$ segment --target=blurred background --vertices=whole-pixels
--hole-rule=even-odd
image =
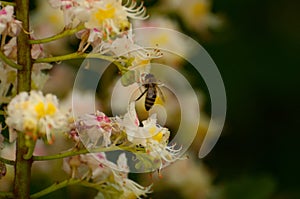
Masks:
[[[300,164],[298,144],[299,138],[300,108],[299,104],[300,98],[299,90],[300,58],[300,15],[299,11],[300,2],[295,0],[279,0],[275,1],[269,0],[246,0],[242,1],[234,0],[223,1],[219,0],[212,0],[211,5],[211,12],[220,17],[222,22],[219,27],[211,27],[208,34],[191,29],[184,25],[184,21],[180,21],[181,29],[188,35],[196,39],[206,49],[217,65],[222,75],[227,93],[228,107],[226,123],[220,139],[210,154],[202,160],[209,170],[215,192],[220,198],[237,199],[243,198],[252,199],[293,199],[300,198],[299,183],[300,174],[299,170]]]
[[[286,1],[272,1],[266,0],[262,1],[250,0],[241,1],[231,0],[227,1],[215,0],[213,4],[213,9],[226,15],[228,26],[214,36],[214,42],[203,44],[218,66],[223,78],[227,92],[228,106],[227,122],[221,138],[210,155],[203,160],[216,174],[215,183],[222,185],[225,190],[224,198],[300,198],[299,181],[300,173],[298,169],[300,165],[298,144],[299,136],[299,91],[300,41],[299,6],[299,1],[290,0]]]
[[[300,171],[299,147],[300,101],[299,85],[300,63],[300,11],[300,2],[296,0],[226,0],[215,0],[211,1],[201,0],[144,0],[150,16],[148,21],[134,24],[138,26],[154,25],[178,30],[198,41],[208,52],[218,67],[223,79],[227,94],[227,116],[225,126],[221,136],[211,153],[203,159],[197,159],[197,153],[206,130],[210,109],[208,93],[202,81],[193,76],[190,68],[183,61],[171,59],[161,61],[170,64],[177,68],[182,68],[190,77],[193,86],[200,89],[205,121],[200,124],[198,141],[190,149],[190,158],[163,170],[161,179],[155,175],[151,177],[147,175],[141,176],[131,175],[141,183],[155,182],[154,193],[149,197],[154,198],[233,199],[300,199]],[[73,85],[72,81],[80,64],[73,62],[64,62],[65,67],[56,66],[49,72],[52,76],[46,86],[45,92],[55,92],[63,100],[69,101],[68,92]],[[57,23],[59,16],[49,8],[45,1],[35,1],[31,9],[36,12],[32,15],[32,21],[37,24],[35,28],[35,34],[42,36],[48,36],[63,29],[63,23]],[[70,187],[43,198],[63,197],[67,195],[71,198],[76,198],[93,196],[97,193],[87,189],[81,189]],[[54,55],[76,50],[78,42],[75,38],[69,38],[64,42],[49,45],[47,50]],[[37,191],[50,184],[51,180],[46,181],[36,176],[35,181]],[[98,97],[105,100],[99,103],[99,107],[106,111],[105,101],[107,93],[101,91]],[[60,167],[50,171],[57,176],[61,175],[61,163],[54,163]],[[36,170],[45,174],[49,172],[48,167],[44,165]],[[116,74],[116,70],[112,69],[108,74]],[[44,16],[49,22],[46,26]]]

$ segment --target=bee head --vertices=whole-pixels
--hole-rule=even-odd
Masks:
[[[144,83],[145,84],[156,83],[156,79],[154,75],[150,73],[146,73],[148,74],[145,74],[143,79]]]

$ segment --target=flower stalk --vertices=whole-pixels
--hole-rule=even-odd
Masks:
[[[75,52],[65,55],[58,56],[52,57],[40,58],[35,60],[34,62],[37,63],[45,63],[58,62],[63,61],[76,59],[91,58],[96,58],[109,61],[115,64],[121,72],[127,71],[127,69],[118,61],[125,61],[127,60],[122,60],[114,58],[115,57],[103,55],[99,53],[89,53]]]
[[[29,0],[16,0],[16,18],[22,22],[23,31],[21,31],[17,38],[18,51],[17,56],[17,63],[23,67],[18,69],[17,78],[17,92],[19,93],[23,91],[30,91],[31,87],[31,73],[32,69],[31,56],[31,46],[29,43],[30,35],[28,34],[29,30]],[[28,148],[26,145],[25,134],[22,132],[18,132],[18,136],[16,144],[16,151],[15,172],[13,192],[14,194],[14,198],[23,199],[30,199],[30,183],[31,173],[32,159],[24,159],[24,155],[28,154]]]
[[[29,40],[29,43],[32,44],[39,44],[46,43],[58,40],[59,39],[63,38],[67,36],[73,35],[79,31],[85,29],[84,24],[80,23],[82,24],[80,24],[76,27],[72,29],[65,29],[60,33],[53,36],[41,39],[31,40]]]
[[[2,1],[0,1],[1,5],[5,5],[16,6],[16,3],[12,2]]]
[[[43,161],[60,159],[73,156],[85,154],[92,153],[106,152],[110,151],[125,150],[130,150],[130,147],[113,146],[113,145],[109,147],[101,147],[93,149],[83,149],[76,151],[68,151],[61,153],[52,155],[44,156],[34,156],[32,157],[33,161]]]
[[[22,65],[20,65],[16,63],[10,59],[6,57],[4,53],[1,51],[0,52],[0,58],[3,62],[16,69],[21,70],[23,68]]]
[[[0,162],[2,162],[9,165],[14,165],[15,163],[15,161],[6,159],[7,158],[0,157]]]
[[[80,183],[80,181],[83,181],[79,179],[68,179],[70,180],[65,180],[61,182],[52,184],[52,185],[42,190],[41,191],[31,195],[30,197],[31,199],[38,198],[42,197],[43,196],[48,194],[65,187],[67,186],[74,185]]]

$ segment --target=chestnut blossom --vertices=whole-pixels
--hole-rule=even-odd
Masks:
[[[143,19],[147,18],[145,10],[143,3],[139,5],[134,1],[129,0],[125,2],[125,5],[122,5],[122,0],[49,0],[50,5],[54,8],[59,8],[63,11],[65,20],[65,25],[68,26],[72,25],[76,25],[81,22],[84,23],[86,28],[91,30],[93,29],[97,29],[102,32],[108,36],[112,33],[115,34],[121,31],[125,31],[129,29],[130,25],[128,18],[139,19]]]
[[[9,98],[6,99],[6,97],[9,92],[11,88],[12,85],[13,87],[16,83],[16,78],[17,76],[15,68],[7,67],[4,63],[0,62],[0,99],[0,105],[5,102],[8,103],[8,100]]]
[[[21,21],[15,19],[14,15],[14,7],[9,5],[4,7],[0,6],[3,8],[0,11],[0,34],[4,34],[8,35],[12,37],[17,36],[21,29],[22,24]]]
[[[128,111],[122,119],[119,120],[121,128],[126,132],[127,138],[130,142],[136,145],[144,147],[148,154],[156,159],[162,160],[162,164],[166,163],[170,163],[175,161],[180,158],[180,151],[182,150],[174,145],[168,146],[168,144],[170,133],[168,129],[157,124],[156,118],[155,114],[151,115],[147,120],[143,121],[141,127],[135,109],[135,103],[131,102],[128,107]],[[160,165],[161,167],[164,165]]]
[[[31,76],[33,84],[32,83],[32,88],[35,89],[42,90],[49,76],[41,71],[46,70],[52,69],[52,65],[48,63],[34,63],[32,68],[32,72]],[[8,43],[4,45],[3,50],[4,50],[4,54],[9,58],[15,61],[16,61],[17,57],[17,46],[16,37],[14,37],[10,39]],[[31,57],[34,59],[45,57],[46,54],[45,54],[43,46],[40,44],[33,44],[31,50]],[[17,73],[17,70],[6,65],[0,65],[0,69],[5,72],[7,76],[8,75],[12,76],[11,73],[15,77]],[[0,90],[0,96],[6,96],[7,92],[1,92],[1,88]],[[14,81],[10,81],[8,82],[10,83],[5,86],[10,86],[10,84],[15,84],[15,78],[14,77]],[[3,78],[0,75],[0,80]],[[2,82],[7,82],[5,81],[1,81]]]
[[[146,19],[147,17],[145,8],[142,3],[138,4],[134,1],[129,0],[122,4],[122,0],[49,0],[50,5],[54,8],[59,8],[63,11],[65,20],[65,27],[72,27],[76,26],[80,23],[84,23],[85,29],[78,32],[77,37],[81,39],[79,50],[84,52],[90,44],[94,48],[101,44],[103,42],[110,42],[114,40],[118,37],[126,33],[131,27],[131,23],[129,22],[129,18],[134,19]]]
[[[119,56],[125,57],[128,59],[132,59],[131,67],[132,66],[134,66],[146,64],[150,63],[150,59],[158,58],[162,56],[162,53],[157,49],[147,49],[135,43],[134,37],[132,33],[132,29],[127,34],[115,39],[113,42],[109,43],[108,42],[104,43],[103,44],[100,49],[99,48],[100,53],[104,54],[106,53],[114,55],[112,56],[121,57]],[[93,50],[97,52],[97,49]]]
[[[124,153],[120,154],[116,164],[110,161],[106,158],[105,153],[98,153],[93,155],[92,154],[88,154],[70,157],[64,159],[63,167],[66,172],[72,175],[73,178],[77,178],[91,182],[103,187],[105,186],[113,192],[112,195],[119,198],[126,198],[123,196],[135,196],[132,198],[139,198],[151,192],[151,186],[147,187],[144,187],[140,185],[128,178],[128,170],[127,159]],[[103,193],[99,192],[97,198],[103,198],[105,194],[110,194],[105,192]],[[105,182],[105,184],[102,183]]]
[[[170,133],[168,129],[157,124],[156,115],[154,114],[150,116],[147,120],[143,121],[141,126],[135,110],[135,102],[131,102],[128,108],[128,112],[122,117],[108,117],[103,113],[98,111],[94,114],[87,114],[78,118],[76,125],[77,132],[72,130],[69,137],[74,138],[78,141],[78,135],[87,149],[94,149],[98,147],[108,147],[113,144],[116,139],[123,137],[121,144],[135,146],[144,149],[145,154],[150,161],[160,168],[161,168],[165,165],[173,162],[180,158],[181,148],[174,145],[168,145]],[[136,166],[138,167],[144,164],[141,159]],[[130,151],[134,153],[136,152],[136,148],[134,146]],[[122,170],[124,170],[124,166]]]
[[[106,147],[110,145],[111,143],[111,139],[110,139],[113,129],[113,124],[110,118],[108,117],[103,113],[99,111],[98,111],[94,114],[86,114],[80,117],[76,123],[77,130],[80,134],[82,139],[83,139],[83,143],[87,143],[88,147],[94,147],[99,145],[102,146]]]
[[[50,144],[54,142],[54,134],[57,132],[62,132],[66,130],[67,126],[67,115],[59,110],[58,100],[55,95],[50,94],[44,95],[39,91],[32,90],[30,93],[24,92],[20,93],[11,100],[7,107],[7,113],[6,124],[8,125],[10,134],[14,135],[18,132],[25,133],[26,139],[31,140],[35,140],[41,138],[46,142]]]

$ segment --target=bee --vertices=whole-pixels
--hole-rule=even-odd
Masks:
[[[142,93],[135,101],[137,101],[143,97],[146,93],[145,102],[145,104],[144,104],[146,111],[148,111],[152,108],[157,97],[157,94],[158,92],[161,97],[163,101],[165,101],[161,90],[158,85],[157,81],[154,75],[149,73],[147,74],[142,74],[144,75],[142,83],[142,85],[145,89]]]

